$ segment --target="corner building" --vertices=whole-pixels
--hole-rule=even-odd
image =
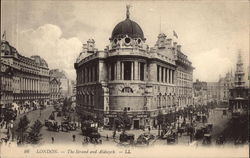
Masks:
[[[176,42],[173,44],[171,39],[164,34],[159,34],[157,42],[153,48],[149,48],[146,42],[143,31],[139,25],[130,19],[128,9],[127,16],[125,20],[117,24],[113,30],[110,39],[110,43],[104,51],[98,51],[95,47],[95,41],[91,39],[87,41],[87,44],[83,44],[83,49],[76,61],[75,66],[77,77],[76,87],[77,91],[76,95],[78,112],[102,118],[104,119],[104,124],[108,124],[112,126],[114,118],[118,116],[121,112],[127,111],[127,113],[132,120],[132,128],[137,129],[139,128],[157,125],[157,117],[160,112],[167,117],[171,113],[176,112],[181,107],[188,106],[181,103],[180,97],[176,91],[177,79],[177,72],[182,71],[183,67],[189,72],[190,89],[192,86],[192,73],[193,69],[189,61],[185,59],[190,65],[182,64],[180,70],[175,62],[179,60],[182,54],[179,46]]]
[[[12,46],[5,40],[1,40],[1,52],[0,56],[1,66],[0,82],[1,86],[0,94],[1,105],[4,105],[6,107],[11,107],[11,104],[16,104],[19,106],[23,105],[27,106],[40,105],[46,105],[49,100],[49,70],[47,62],[39,56],[35,55],[29,58],[22,55]]]

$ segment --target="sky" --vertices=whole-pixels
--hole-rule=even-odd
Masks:
[[[102,51],[109,43],[109,39],[113,29],[117,23],[124,20],[126,16],[126,5],[129,4],[132,6],[130,10],[130,18],[141,26],[148,45],[153,48],[159,33],[165,33],[168,37],[173,38],[173,30],[177,33],[178,37],[177,42],[182,45],[182,50],[195,67],[193,79],[197,79],[210,82],[214,81],[218,81],[220,75],[224,77],[226,72],[234,71],[239,50],[242,53],[245,70],[249,64],[249,1],[245,0],[232,1],[211,1],[207,0],[197,1],[125,1],[89,1],[73,0],[69,1],[59,0],[45,0],[41,1],[37,0],[33,1],[29,0],[1,0],[1,34],[6,30],[6,38],[23,56],[39,55],[47,61],[50,69],[57,68],[63,69],[67,74],[70,79],[75,79],[76,75],[73,65],[81,50],[82,44],[92,37],[95,40],[97,49]]]

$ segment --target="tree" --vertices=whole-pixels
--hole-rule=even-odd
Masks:
[[[129,117],[126,111],[123,112],[123,113],[117,116],[117,118],[115,118],[114,123],[114,130],[116,131],[117,128],[121,128],[123,131],[124,132],[126,131],[124,130],[130,129],[130,128],[132,124],[131,118]]]
[[[24,116],[20,118],[20,122],[19,120],[18,126],[16,130],[19,139],[18,139],[20,144],[24,143],[25,140],[27,136],[27,132],[28,126],[30,122],[25,114]]]
[[[63,102],[62,109],[63,114],[66,115],[66,113],[68,113],[70,111],[72,102],[70,98],[65,98]]]
[[[36,144],[40,143],[39,142],[42,138],[42,134],[40,133],[41,129],[43,126],[41,122],[42,121],[37,120],[30,128],[30,132],[29,130],[28,135],[27,143]]]

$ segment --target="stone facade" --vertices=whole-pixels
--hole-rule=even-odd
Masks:
[[[94,115],[96,117],[104,118],[104,124],[108,124],[112,125],[114,118],[125,110],[132,119],[132,128],[137,128],[151,126],[156,124],[156,118],[159,113],[166,115],[192,103],[192,88],[192,75],[193,69],[191,63],[181,51],[177,43],[173,44],[171,39],[164,34],[159,34],[158,39],[154,47],[150,48],[146,43],[142,30],[138,24],[133,21],[127,15],[127,19],[117,24],[112,33],[109,44],[104,51],[98,51],[95,47],[95,43],[93,39],[88,40],[87,44],[83,44],[83,49],[76,61],[75,66],[77,78],[76,88],[77,92],[76,96],[78,111]],[[177,80],[177,74],[187,75],[183,78],[179,77]],[[180,93],[176,92],[180,89]],[[178,85],[177,81],[181,82]]]
[[[1,101],[1,105],[7,105],[7,107],[10,103],[25,104],[23,103],[31,105],[33,101],[38,102],[41,104],[47,104],[49,97],[49,69],[46,61],[39,56],[32,56],[29,58],[21,55],[15,48],[10,45],[8,41],[2,39],[1,44]]]
[[[49,72],[51,78],[53,79],[53,78],[57,80],[60,84],[59,90],[60,88],[60,94],[58,94],[60,97],[60,99],[68,97],[70,97],[70,93],[71,89],[70,85],[70,81],[67,77],[65,72],[63,70],[55,69],[51,69]]]
[[[220,78],[218,82],[218,89],[219,87],[218,92],[219,90],[218,95],[219,103],[221,104],[225,103],[228,104],[228,100],[230,95],[229,93],[229,89],[233,88],[234,86],[234,77],[232,72],[228,72],[225,77],[220,77]]]
[[[50,101],[57,101],[61,98],[62,98],[61,88],[61,84],[59,80],[57,78],[53,77],[51,77],[50,80]]]

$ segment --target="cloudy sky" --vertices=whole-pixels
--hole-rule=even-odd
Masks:
[[[72,80],[76,77],[73,64],[81,49],[82,43],[85,43],[89,38],[93,38],[96,42],[97,50],[103,50],[108,43],[113,29],[117,23],[125,19],[126,4],[132,5],[130,11],[132,20],[136,21],[140,25],[143,30],[149,46],[154,46],[158,33],[163,32],[169,37],[173,37],[173,29],[178,35],[177,42],[182,45],[182,50],[192,62],[195,68],[194,77],[205,81],[217,81],[221,73],[222,77],[227,72],[235,69],[235,65],[238,51],[241,51],[244,59],[245,69],[249,64],[249,3],[247,0],[229,1],[210,1],[206,0],[200,1],[121,1],[110,1],[106,2],[102,1],[82,1],[78,0],[66,1],[51,1],[45,0],[41,1],[21,0],[1,0],[1,33],[5,30],[7,39],[12,45],[18,49],[20,53],[26,56],[37,54],[44,58],[48,63],[50,68],[59,68],[65,70],[68,75]]]

